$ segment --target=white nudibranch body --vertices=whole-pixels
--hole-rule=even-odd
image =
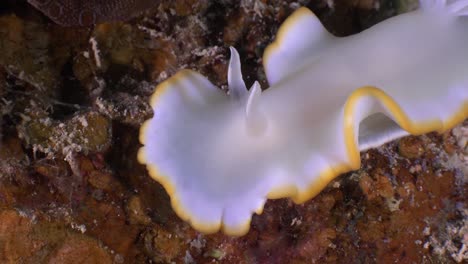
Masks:
[[[140,162],[146,164],[150,175],[164,186],[171,198],[172,205],[177,214],[199,231],[209,233],[221,230],[230,235],[243,235],[248,231],[252,214],[261,212],[267,198],[291,197],[297,203],[306,201],[320,192],[329,182],[340,174],[360,167],[360,151],[374,147],[408,134],[421,134],[433,131],[445,131],[468,117],[468,0],[421,0],[421,9],[386,20],[369,29],[350,37],[338,38],[329,34],[314,15],[307,8],[300,8],[284,22],[275,41],[265,50],[264,65],[270,88],[262,92],[257,82],[248,92],[241,75],[239,56],[232,47],[228,75],[229,91],[227,95],[195,71],[183,70],[159,85],[151,99],[154,117],[143,124],[140,135],[141,147],[138,157]]]

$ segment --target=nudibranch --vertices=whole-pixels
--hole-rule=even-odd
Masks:
[[[261,214],[266,200],[287,197],[299,204],[315,196],[333,179],[343,173],[360,168],[360,151],[375,147],[408,134],[417,135],[433,131],[441,132],[451,128],[468,117],[468,0],[422,0],[420,9],[388,19],[358,34],[341,38],[336,37],[327,32],[313,13],[304,7],[297,9],[282,25],[275,40],[265,51],[263,62],[270,87],[263,92],[256,81],[248,91],[242,78],[238,53],[232,48],[228,71],[228,94],[224,92],[198,73],[184,69],[159,85],[150,100],[155,116],[143,124],[140,134],[141,147],[137,159],[147,166],[150,176],[163,185],[170,196],[173,208],[179,216],[201,232],[210,233],[221,230],[228,235],[243,235],[248,231],[253,213]]]

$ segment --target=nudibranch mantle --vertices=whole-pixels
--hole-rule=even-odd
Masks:
[[[289,197],[298,203],[306,201],[319,193],[329,182],[340,174],[360,167],[360,151],[377,146],[408,134],[421,134],[433,131],[445,131],[468,118],[468,0],[421,0],[421,9],[388,19],[356,35],[342,38],[334,37],[325,30],[317,18],[307,8],[300,8],[284,22],[275,41],[265,50],[264,65],[270,87],[262,92],[257,82],[248,91],[241,76],[239,56],[232,47],[228,75],[229,94],[216,87],[204,77],[194,71],[183,70],[159,85],[150,101],[155,116],[143,124],[140,134],[140,140],[143,145],[138,154],[138,160],[147,165],[150,176],[162,184],[170,196],[172,206],[178,215],[198,230],[207,233],[222,231],[230,235],[243,235],[248,231],[252,213],[261,214],[266,199]]]

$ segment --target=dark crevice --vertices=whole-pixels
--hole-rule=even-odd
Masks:
[[[88,104],[88,97],[85,88],[81,85],[80,81],[75,78],[73,74],[72,63],[70,60],[64,66],[60,76],[68,76],[63,79],[60,88],[59,86],[56,100],[52,101],[51,117],[54,119],[63,120],[71,116]]]

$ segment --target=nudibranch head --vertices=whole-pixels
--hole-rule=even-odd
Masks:
[[[220,230],[230,235],[243,235],[248,231],[252,213],[260,214],[267,199],[287,197],[298,203],[306,201],[319,193],[329,182],[340,174],[360,167],[359,151],[375,147],[402,136],[449,129],[468,117],[468,19],[457,19],[468,14],[468,0],[447,1],[443,0],[424,0],[424,9],[386,21],[355,36],[344,38],[337,38],[329,34],[310,11],[302,7],[287,20],[279,33],[279,37],[266,51],[264,64],[270,88],[263,92],[256,81],[248,91],[242,78],[239,56],[232,47],[228,73],[228,90],[227,94],[196,72],[184,69],[159,85],[150,100],[155,116],[143,124],[140,133],[140,141],[143,145],[138,154],[138,160],[147,166],[150,176],[162,184],[170,196],[172,205],[176,213],[196,229],[205,233],[212,233]],[[435,13],[441,19],[430,20]],[[356,68],[356,61],[363,64]]]
[[[206,233],[215,232],[222,228],[227,234],[238,235],[247,232],[252,212],[261,213],[269,187],[260,181],[259,169],[255,168],[258,161],[254,156],[265,152],[273,141],[274,135],[265,135],[272,132],[262,111],[258,106],[262,89],[256,81],[248,92],[241,75],[239,56],[236,50],[231,47],[231,57],[228,74],[228,95],[210,83],[207,79],[195,72],[187,70],[181,71],[158,86],[150,101],[154,111],[154,117],[143,124],[140,135],[140,142],[145,145],[139,151],[138,160],[147,165],[150,175],[162,184],[170,195],[173,208],[181,218],[189,222],[197,229]]]

